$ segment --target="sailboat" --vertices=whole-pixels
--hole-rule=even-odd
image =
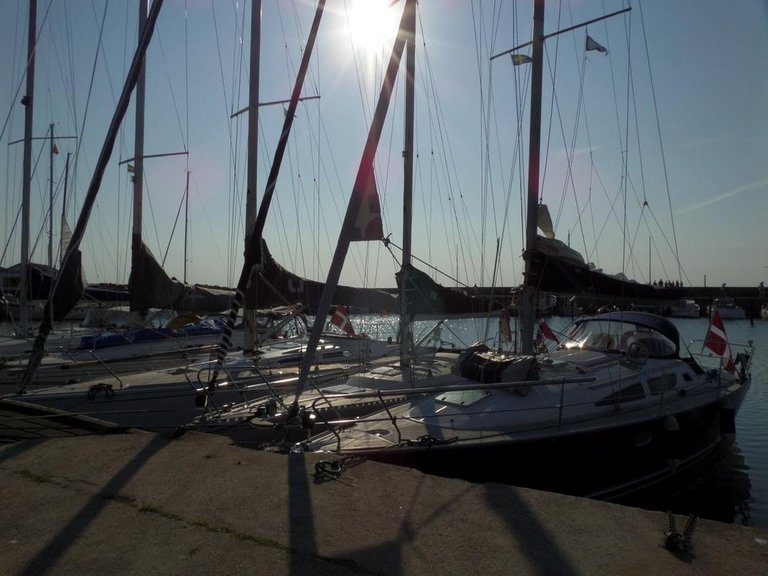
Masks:
[[[534,350],[535,313],[533,305],[544,268],[566,262],[565,272],[585,269],[583,262],[566,254],[555,255],[538,232],[539,141],[544,33],[544,1],[534,2],[533,36],[532,47],[531,117],[526,240],[526,271],[520,313],[522,354],[501,354],[481,345],[464,351],[452,368],[453,381],[438,389],[411,390],[412,399],[362,417],[326,422],[334,427],[293,447],[347,457],[360,457],[417,468],[425,472],[477,481],[495,481],[607,499],[622,499],[678,477],[711,455],[724,437],[733,432],[735,415],[750,386],[751,343],[738,350],[734,359],[719,317],[713,317],[706,344],[723,362],[713,367],[685,352],[675,325],[660,316],[641,312],[612,312],[576,320],[554,352],[541,355]],[[381,393],[366,395],[372,402],[384,400]],[[342,393],[329,401],[344,401]],[[403,389],[391,394],[408,394]]]

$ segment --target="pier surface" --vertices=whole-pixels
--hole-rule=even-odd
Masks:
[[[369,461],[345,462],[318,475],[316,463],[334,459],[315,454],[282,455],[233,447],[225,437],[190,432],[177,438],[136,431],[114,433],[109,434],[63,435],[36,440],[20,440],[0,446],[0,572],[5,575],[129,575],[262,574],[311,575],[622,574],[768,574],[768,532],[755,528],[698,520],[690,555],[673,554],[662,545],[669,521],[665,514],[561,495],[494,484],[472,484]],[[684,527],[687,518],[679,517],[677,526]]]

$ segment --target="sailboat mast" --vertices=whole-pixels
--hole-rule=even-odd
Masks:
[[[262,5],[261,0],[253,0],[251,14],[251,25],[249,103],[247,149],[247,183],[245,217],[245,237],[244,241],[245,251],[251,244],[251,238],[254,233],[257,211],[258,159],[258,122],[259,108],[260,44]],[[254,303],[247,302],[248,306],[243,311],[245,324],[244,331],[244,350],[250,350],[254,347],[256,322],[256,315]],[[260,256],[256,261],[261,262]]]
[[[80,261],[79,248],[109,160],[116,140],[118,131],[129,105],[131,95],[136,85],[138,76],[164,0],[153,0],[152,7],[142,31],[139,42],[105,139],[94,169],[94,173],[87,191],[76,226],[64,257],[60,271],[55,280],[53,291],[47,302],[41,323],[26,367],[18,388],[18,393],[23,393],[31,382],[44,354],[47,338],[52,329],[50,313],[52,302],[65,291],[60,282],[62,277],[70,277],[73,267],[77,267],[75,273],[79,273]]]
[[[385,121],[405,44],[404,25],[408,14],[404,13],[401,20],[385,74],[376,107],[361,158],[339,238],[318,305],[315,319],[301,364],[293,405],[293,409],[297,411],[299,399],[307,383],[310,369],[314,361],[316,350],[331,302],[335,292],[354,229],[360,212],[361,206],[369,188],[374,180],[373,173],[374,159]],[[407,0],[404,10],[415,10],[415,0]]]
[[[410,267],[412,258],[412,208],[413,186],[413,154],[415,99],[414,75],[415,71],[415,0],[407,0],[403,17],[403,32],[406,37],[406,67],[404,149],[403,153],[404,161],[403,237],[402,268],[407,271]],[[405,294],[407,282],[403,282],[401,287],[400,334],[400,356],[401,368],[409,367],[411,362],[410,353],[411,329]]]
[[[132,270],[138,270],[141,255],[142,245],[143,177],[144,149],[145,99],[145,88],[146,70],[144,58],[142,60],[136,84],[135,138],[134,148],[133,201],[132,253]],[[147,0],[139,0],[138,33],[140,39],[147,20]],[[129,298],[132,310],[134,308],[133,299]]]
[[[48,253],[48,263],[50,276],[53,277],[53,239],[54,231],[53,220],[54,198],[53,190],[54,188],[54,157],[55,153],[54,130],[54,124],[51,122],[50,127],[49,165],[49,230]]]
[[[537,232],[539,189],[542,89],[543,79],[544,8],[545,0],[534,0],[532,52],[530,125],[529,144],[528,186],[526,220],[526,251],[535,248]],[[530,259],[525,257],[524,282],[519,309],[521,336],[520,334],[521,352],[525,354],[533,354],[533,332],[536,312],[535,305],[536,290],[530,268]]]
[[[29,263],[30,213],[33,120],[36,33],[36,20],[37,4],[36,0],[30,0],[29,5],[28,38],[28,59],[26,73],[26,93],[21,103],[25,106],[25,131],[23,157],[22,219],[21,234],[21,273],[17,296],[20,307],[20,322],[22,334],[26,335],[29,325],[28,303],[29,277],[30,268]]]
[[[66,217],[66,206],[68,186],[69,169],[69,165],[71,153],[68,152],[65,165],[64,183],[62,197],[61,221],[60,228],[60,265],[63,261],[65,252],[67,247],[64,241]]]
[[[225,330],[216,353],[216,362],[208,386],[209,390],[213,390],[222,365],[230,347],[232,330],[238,313],[243,306],[246,292],[252,280],[252,274],[261,263],[262,237],[266,219],[276,186],[279,173],[302,89],[325,6],[325,0],[319,0],[317,6],[292,93],[289,105],[286,112],[282,131],[277,144],[262,200],[255,221],[250,231],[249,241],[245,247],[244,262],[226,322]],[[248,116],[253,112],[252,107]]]

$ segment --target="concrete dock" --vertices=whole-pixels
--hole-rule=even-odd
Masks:
[[[663,546],[668,523],[666,514],[509,486],[480,484],[428,476],[416,471],[367,461],[349,462],[316,454],[283,455],[233,447],[225,437],[189,432],[177,438],[143,432],[111,430],[111,434],[62,435],[36,440],[19,440],[0,446],[0,569],[2,575],[223,575],[227,574],[312,575],[506,575],[655,574],[768,575],[768,531],[699,519],[689,554],[673,554]],[[678,517],[678,527],[683,528],[687,518]]]

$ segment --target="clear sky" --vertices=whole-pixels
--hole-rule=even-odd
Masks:
[[[622,272],[638,281],[682,280],[685,285],[751,286],[768,279],[768,112],[768,4],[763,0],[648,0],[632,3],[631,13],[588,26],[588,33],[609,52],[584,51],[584,28],[547,39],[543,109],[542,194],[550,208],[557,236],[608,273]],[[442,284],[491,285],[513,285],[520,283],[522,240],[521,198],[526,182],[530,65],[513,66],[508,56],[491,61],[490,56],[531,40],[531,7],[524,1],[421,0],[418,8],[416,165],[413,227],[415,256],[442,271],[433,275]],[[184,195],[186,172],[190,171],[187,279],[192,282],[234,286],[242,264],[246,115],[229,116],[247,105],[250,2],[223,0],[166,0],[147,59],[146,155],[189,151],[189,155],[146,160],[143,236],[146,242],[174,277],[184,275]],[[321,97],[301,103],[264,236],[277,260],[300,275],[323,280],[334,249],[403,1],[366,19],[354,0],[329,0],[303,95]],[[66,153],[72,152],[67,217],[73,228],[136,44],[137,0],[39,0],[34,133],[42,138],[54,122],[56,135],[80,138],[58,140],[54,168],[59,219]],[[24,125],[23,106],[28,2],[24,0],[0,2],[0,146],[2,266],[18,262],[20,223],[13,229],[21,199],[22,144]],[[130,106],[82,246],[88,282],[127,282],[130,257],[130,176],[121,161],[133,156],[134,112]],[[262,103],[289,98],[316,4],[311,0],[263,0],[259,98]],[[376,171],[384,212],[384,229],[395,245],[402,245],[402,122],[404,81],[399,81],[377,157]],[[393,287],[397,262],[379,242],[354,245],[341,278],[346,284]],[[35,262],[47,261],[47,233],[43,229],[48,192],[48,144],[35,140],[31,231]],[[626,4],[615,0],[558,2],[547,2],[546,34],[620,9]],[[261,107],[258,191],[260,200],[284,115],[280,105]]]

